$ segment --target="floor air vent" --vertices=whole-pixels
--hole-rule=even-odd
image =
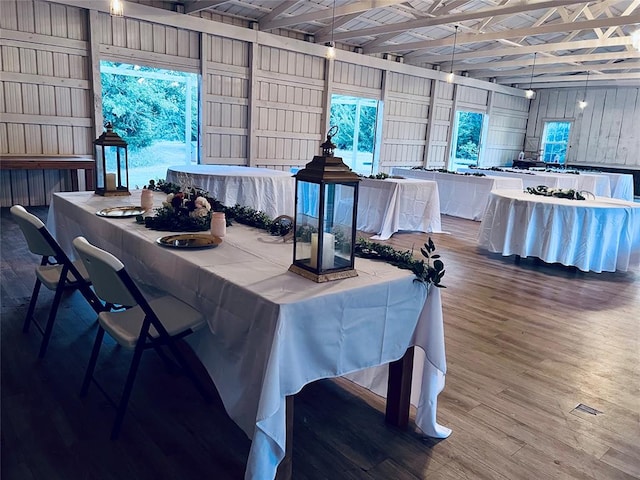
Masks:
[[[588,406],[584,404],[580,403],[573,409],[575,410],[587,413],[595,416],[596,415],[602,414],[604,413],[594,408]]]

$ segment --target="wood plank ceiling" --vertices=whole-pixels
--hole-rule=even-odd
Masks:
[[[603,0],[590,2],[569,0],[266,0],[189,0],[182,2],[186,15],[208,10],[221,15],[237,17],[256,23],[261,31],[291,30],[305,34],[309,40],[318,43],[334,42],[338,48],[345,48],[365,54],[383,55],[409,64],[439,68],[445,71],[523,88],[552,88],[584,85],[588,77],[589,84],[628,86],[640,86],[640,50],[632,45],[632,33],[640,30],[640,0]]]

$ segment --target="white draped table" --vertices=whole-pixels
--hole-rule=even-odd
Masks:
[[[493,176],[488,171],[486,176],[462,175],[426,170],[399,168],[392,169],[393,175],[411,178],[416,178],[435,181],[438,185],[441,214],[449,215],[478,221],[482,219],[487,204],[489,192],[495,189],[508,189],[523,190],[523,181],[519,178],[512,178]]]
[[[222,244],[211,250],[191,250],[164,248],[154,241],[166,233],[149,230],[129,219],[113,219],[96,216],[95,212],[101,208],[138,203],[138,191],[130,197],[99,197],[89,192],[55,193],[49,211],[48,226],[64,248],[70,251],[71,239],[82,234],[91,242],[121,258],[129,271],[138,281],[167,290],[203,313],[209,325],[187,338],[215,382],[228,414],[252,440],[245,479],[272,479],[285,454],[286,436],[286,398],[300,391],[306,384],[319,379],[339,376],[400,359],[410,345],[416,345],[413,385],[417,406],[416,424],[426,435],[445,438],[451,430],[436,424],[437,396],[444,386],[446,367],[442,313],[439,290],[414,281],[413,274],[382,262],[356,259],[358,277],[319,284],[287,271],[292,259],[292,245],[258,230],[236,224],[229,228]]]
[[[250,207],[262,211],[272,218],[282,215],[293,216],[295,207],[294,199],[295,195],[295,180],[291,173],[272,169],[239,166],[217,165],[195,165],[191,166],[173,166],[168,168],[166,178],[168,182],[179,184],[185,180],[191,184],[208,192],[214,198],[226,206],[231,207],[237,204]]]
[[[494,176],[503,176],[522,179],[524,187],[535,187],[539,185],[546,185],[547,187],[561,189],[571,189],[588,192],[596,196],[607,197],[612,197],[612,191],[610,177],[594,172],[582,172],[574,173],[559,171],[550,171],[546,170],[542,171],[533,169],[522,170],[505,167],[503,170],[493,170],[478,168],[472,168],[459,169],[460,172],[479,172]]]
[[[437,183],[430,181],[411,179],[395,179],[389,178],[382,180],[364,178],[360,183],[357,213],[357,227],[360,231],[378,233],[372,238],[384,240],[389,239],[395,232],[404,231],[441,232],[440,204]]]
[[[604,272],[623,271],[640,266],[640,204],[615,199],[598,197],[594,200],[581,201],[540,196],[511,190],[496,190],[491,193],[486,213],[481,225],[478,240],[479,247],[507,256],[536,257],[548,263],[559,263],[569,266],[574,266],[583,271]]]

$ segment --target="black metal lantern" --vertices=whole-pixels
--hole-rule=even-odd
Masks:
[[[128,157],[127,144],[118,134],[114,132],[112,124],[109,121],[105,126],[106,130],[93,142],[95,146],[96,170],[95,194],[107,196],[115,196],[130,195],[128,184]]]
[[[335,146],[330,139],[337,131],[337,125],[328,131],[326,142],[322,144],[322,156],[317,156],[296,174],[296,208],[294,222],[294,254],[293,263],[289,270],[317,282],[321,282],[358,276],[354,267],[358,190],[360,178],[345,165],[340,157],[334,157]]]

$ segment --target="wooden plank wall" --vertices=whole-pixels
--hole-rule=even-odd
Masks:
[[[430,121],[428,130],[426,160],[425,165],[430,168],[446,168],[448,164],[452,118],[454,106],[455,85],[440,81],[435,81],[435,86],[431,100],[431,112],[429,116]]]
[[[254,100],[257,121],[252,133],[256,138],[256,147],[255,166],[289,171],[293,167],[303,166],[319,153],[319,147],[324,132],[323,115],[325,97],[324,92],[325,58],[261,45],[259,49],[259,61],[256,67],[256,89]]]
[[[640,169],[640,136],[637,132],[640,124],[640,88],[626,87],[611,88],[589,87],[586,98],[588,105],[583,111],[578,106],[578,101],[583,97],[584,89],[563,89],[538,91],[532,103],[527,130],[527,138],[541,139],[545,120],[568,120],[573,122],[570,135],[570,146],[567,162],[576,165],[590,165]]]
[[[102,59],[201,73],[201,162],[208,163],[247,165],[287,170],[305,165],[318,151],[326,129],[326,113],[331,92],[377,99],[384,102],[378,169],[387,172],[395,165],[441,167],[447,166],[451,118],[456,105],[487,109],[487,92],[496,86],[487,83],[487,89],[451,85],[433,78],[433,72],[351,53],[332,63],[324,58],[321,49],[302,41],[296,32],[276,36],[260,32],[247,34],[248,21],[201,12],[185,22],[185,18],[151,9],[135,18],[112,18],[109,14],[38,0],[2,0],[1,31],[0,153],[56,155],[92,154],[92,140],[97,136],[96,127],[101,125],[100,84],[93,89],[92,78],[99,80],[96,63]],[[2,206],[19,201],[29,205],[46,204],[51,191],[70,188],[66,171],[12,171],[0,171]],[[511,133],[506,118],[494,125],[507,128],[495,145],[504,147],[521,141],[518,124]],[[168,9],[169,3],[141,0],[139,4]]]
[[[43,2],[7,0],[2,2],[0,21],[0,61],[2,74],[0,84],[0,154],[29,155],[76,155],[91,154],[93,135],[91,88],[88,75],[89,71],[86,10]],[[17,203],[28,205],[48,205],[51,192],[71,190],[72,180],[68,171],[48,170],[1,170],[0,175],[0,199],[2,207]]]
[[[390,173],[393,167],[400,166],[412,167],[417,166],[422,166],[425,153],[431,96],[432,80],[393,72],[389,72],[387,79],[382,143],[379,172]]]
[[[245,165],[247,157],[249,92],[249,46],[246,42],[210,35],[204,35],[206,44],[202,90],[204,110],[202,111],[203,145],[201,163],[213,164]]]
[[[523,150],[528,117],[528,109],[530,100],[522,97],[516,97],[497,93],[493,93],[489,115],[489,125],[487,134],[485,138],[485,145],[481,164],[486,167],[495,166],[511,165],[513,160],[518,157],[519,152]]]

